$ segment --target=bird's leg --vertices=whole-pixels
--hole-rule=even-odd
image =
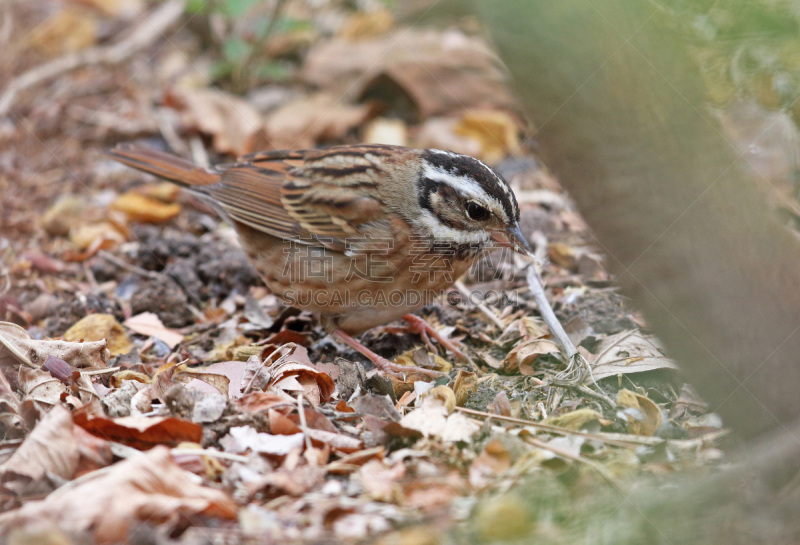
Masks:
[[[403,376],[411,372],[415,372],[437,378],[445,375],[445,373],[429,369],[419,367],[405,366],[393,363],[372,351],[361,343],[340,329],[338,329],[333,333],[346,344],[366,357],[379,369],[384,372],[396,376]]]
[[[429,324],[421,317],[409,313],[402,317],[408,323],[407,332],[418,334],[435,355],[436,350],[431,341],[429,336],[434,338],[443,346],[458,357],[468,361],[469,359],[454,343],[446,339],[441,335]]]

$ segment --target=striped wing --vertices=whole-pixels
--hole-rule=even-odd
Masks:
[[[376,177],[382,175],[378,167],[366,164],[362,154],[348,154],[341,151],[354,151],[353,147],[319,151],[280,151],[264,152],[243,157],[238,163],[221,167],[220,183],[205,189],[230,219],[274,236],[306,244],[320,244],[338,251],[345,251],[345,239],[363,237],[367,230],[371,236],[391,235],[383,204],[378,195]]]

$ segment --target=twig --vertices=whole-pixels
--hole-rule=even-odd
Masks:
[[[170,451],[173,456],[188,455],[197,455],[228,460],[243,463],[247,463],[250,461],[247,457],[230,453],[207,449],[183,448],[172,448]]]
[[[482,302],[473,302],[471,297],[472,293],[470,289],[459,280],[454,283],[455,287],[472,303],[487,316],[492,323],[502,332],[504,328],[504,325],[490,308]]]
[[[288,343],[275,349],[268,357],[263,359],[246,386],[242,391],[242,395],[249,393],[256,378],[261,370],[267,362],[269,362],[274,355],[280,352],[282,353],[275,363],[282,358],[292,354],[297,347],[296,343]],[[288,348],[292,350],[287,354],[283,354],[282,351]]]
[[[643,443],[638,437],[633,439],[621,438],[613,438],[607,437],[601,434],[582,431],[571,430],[564,428],[523,419],[517,418],[460,407],[456,407],[457,411],[474,416],[493,419],[499,421],[511,423],[533,428],[555,434],[564,435],[578,436],[604,443],[624,448],[636,448]],[[646,444],[661,442],[662,440],[649,441],[652,438],[647,438]]]
[[[80,374],[84,376],[95,376],[114,373],[120,370],[122,366],[112,367],[103,369],[86,371],[81,371]]]
[[[163,278],[163,276],[156,272],[147,270],[127,262],[105,250],[100,250],[97,254],[98,256],[127,271],[150,279],[159,280]]]
[[[313,447],[308,431],[307,423],[303,406],[303,393],[299,392],[297,396],[298,415],[300,422],[300,428],[303,434],[306,448],[310,452]]]
[[[192,159],[196,164],[207,169],[210,165],[210,161],[207,153],[201,139],[194,135],[189,141]]]
[[[565,356],[568,363],[567,369],[556,375],[554,383],[559,386],[575,386],[581,383],[587,373],[593,383],[597,385],[592,375],[591,367],[572,342],[556,317],[546,296],[542,281],[536,268],[536,264],[532,262],[527,269],[527,277],[528,285],[544,321],[550,330]]]
[[[597,463],[582,456],[573,454],[563,449],[548,444],[531,437],[524,437],[524,441],[538,448],[549,451],[563,458],[582,463],[595,470],[600,476],[617,489],[622,489],[611,473],[604,467]]]
[[[176,22],[184,12],[184,0],[169,0],[156,9],[123,39],[113,45],[105,47],[94,47],[63,56],[35,67],[12,79],[0,97],[0,117],[6,116],[18,94],[28,88],[61,75],[65,73],[84,66],[102,64],[118,64],[152,43],[166,30]]]

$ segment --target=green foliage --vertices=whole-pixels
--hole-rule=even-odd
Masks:
[[[274,5],[257,0],[188,0],[185,8],[187,13],[195,17],[205,17],[209,19],[208,27],[212,27],[210,20],[215,19],[215,32],[211,32],[211,49],[216,57],[211,69],[211,78],[224,86],[231,86],[234,91],[242,92],[264,81],[284,81],[291,75],[286,64],[266,56],[266,41],[275,34],[288,33],[309,28],[310,24],[306,21],[284,16],[281,11],[287,0],[278,0]]]
[[[728,2],[717,2],[710,0],[660,0],[655,3],[672,17],[674,27],[690,40],[704,80],[712,100],[721,107],[739,96],[753,97],[765,107],[777,109],[794,109],[796,118],[800,115],[798,104],[800,97],[800,0],[732,0]]]

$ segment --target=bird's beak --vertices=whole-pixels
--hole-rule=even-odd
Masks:
[[[492,231],[492,239],[496,241],[500,247],[507,247],[524,255],[533,255],[531,247],[523,234],[518,223],[516,222],[505,230]]]

